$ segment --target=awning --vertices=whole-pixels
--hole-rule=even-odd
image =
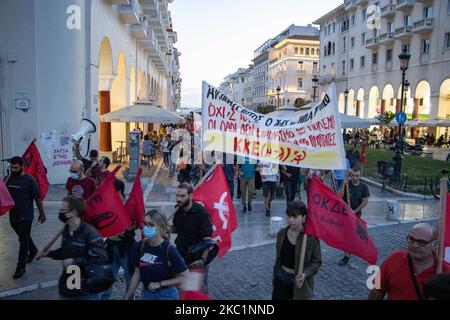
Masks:
[[[184,120],[183,118],[179,116],[175,113],[156,105],[150,101],[146,100],[135,101],[135,104],[128,106],[100,116],[100,122],[114,122],[131,123],[135,122],[146,123],[178,123]]]

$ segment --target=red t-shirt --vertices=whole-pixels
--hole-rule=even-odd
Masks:
[[[418,300],[418,298],[410,274],[408,262],[408,251],[401,251],[394,253],[385,260],[381,267],[381,292],[387,293],[389,300]],[[416,277],[419,289],[424,297],[423,288],[423,284],[435,275],[436,275],[437,261],[435,261],[434,265],[426,270],[419,274],[416,273]],[[442,271],[447,272],[445,266],[444,266]]]
[[[85,177],[84,179],[80,180],[75,180],[71,178],[68,178],[66,185],[66,189],[68,190],[69,194],[73,195],[77,197],[82,198],[85,200],[90,197],[95,190],[96,189],[96,185],[95,180],[89,177]]]

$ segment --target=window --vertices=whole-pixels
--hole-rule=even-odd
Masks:
[[[295,47],[294,51],[296,56],[297,54],[298,56],[299,49],[298,51],[298,47]]]
[[[310,52],[310,49],[308,48],[306,48],[305,53],[306,56],[309,56]]]
[[[388,62],[392,61],[392,56],[393,50],[391,49],[387,49],[386,52],[386,61]]]
[[[300,70],[304,70],[304,65],[303,61],[299,61],[298,64],[298,69]]]
[[[332,52],[334,56],[335,53],[335,44],[333,41],[332,48]]]
[[[304,48],[300,48],[300,55],[304,55]]]
[[[365,45],[366,39],[366,33],[362,33],[361,36],[361,45]]]
[[[333,24],[333,33],[335,33],[336,27],[335,29],[336,25],[334,21]]]
[[[318,69],[318,62],[313,62],[313,73],[317,73]]]
[[[372,56],[372,64],[375,65],[378,63],[378,53],[373,53]]]
[[[360,65],[361,69],[364,69],[365,65],[365,56],[362,56],[360,59]]]
[[[444,48],[449,49],[450,47],[450,33],[446,33],[445,36],[445,41]],[[450,0],[449,1],[450,3]]]
[[[428,18],[432,18],[432,6],[428,6],[430,7],[425,7],[423,10],[423,17],[424,19]]]
[[[345,52],[346,49],[346,45],[347,47],[346,42],[346,37],[343,37],[343,49]]]
[[[378,35],[378,29],[374,28],[376,29],[373,29],[373,39],[375,39]]]
[[[447,7],[447,13],[450,14],[450,0],[448,0]]]
[[[405,52],[410,53],[410,48],[409,44],[404,44],[406,45],[402,45],[402,52],[407,51]]]
[[[342,74],[345,75],[346,73],[346,61],[342,61]]]
[[[352,15],[351,18],[351,23],[353,27],[355,24],[355,15]]]
[[[327,54],[326,45],[324,48],[324,55],[326,58]]]
[[[407,15],[405,16],[404,17],[404,26],[411,26],[412,21],[411,19],[411,15]]]
[[[319,51],[321,50],[317,49],[316,51],[316,55],[319,56],[320,55]]]
[[[430,47],[431,41],[428,37],[428,39],[423,39],[422,42],[422,54],[429,54],[430,52]]]
[[[365,22],[366,18],[366,9],[363,9],[362,12],[362,17],[361,15],[362,21],[363,22]]]
[[[313,48],[311,48],[311,55],[314,56],[315,54],[315,49]]]
[[[354,68],[354,59],[350,59],[350,69],[353,70]]]
[[[298,88],[303,88],[303,78],[298,78]]]
[[[387,25],[387,32],[390,33],[390,32],[394,32],[394,27],[393,22],[388,22]]]
[[[353,36],[351,39],[351,48],[353,49],[355,46],[355,39]]]

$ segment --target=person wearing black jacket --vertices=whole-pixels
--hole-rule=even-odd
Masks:
[[[66,196],[63,200],[59,213],[59,219],[67,225],[62,235],[62,246],[58,249],[43,253],[43,257],[48,257],[57,260],[62,260],[63,269],[63,273],[60,277],[59,284],[59,292],[62,299],[68,299],[68,295],[64,292],[71,289],[67,287],[67,280],[73,273],[66,272],[67,268],[72,265],[80,268],[83,278],[83,270],[86,265],[90,263],[108,263],[108,257],[102,237],[94,227],[81,220],[81,216],[85,213],[85,205],[83,199],[77,198],[73,196]],[[82,294],[71,298],[75,300],[98,300],[99,294],[91,294],[81,287]]]

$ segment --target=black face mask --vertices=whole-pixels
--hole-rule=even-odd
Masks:
[[[59,214],[59,220],[63,223],[67,223],[67,221],[71,218],[68,218],[64,215],[67,213],[72,211],[60,211]]]
[[[21,175],[22,173],[22,169],[18,171],[11,171],[12,176],[16,176],[16,177]]]

